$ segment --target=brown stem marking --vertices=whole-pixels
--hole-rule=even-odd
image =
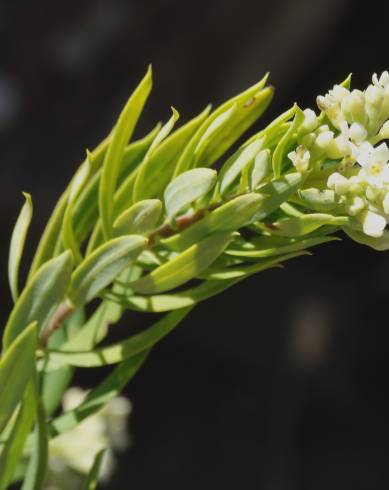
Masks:
[[[54,313],[48,324],[41,334],[40,343],[43,348],[46,345],[49,338],[62,324],[64,320],[70,316],[74,312],[74,307],[68,302],[62,302],[58,307]]]

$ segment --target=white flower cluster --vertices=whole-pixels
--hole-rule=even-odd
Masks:
[[[306,172],[314,168],[315,162],[338,161],[337,170],[328,177],[327,187],[335,192],[338,197],[342,212],[354,217],[364,233],[372,237],[381,237],[389,221],[389,148],[382,140],[389,138],[389,74],[386,70],[379,78],[374,73],[372,83],[365,91],[351,90],[337,84],[326,95],[317,97],[317,104],[323,115],[318,117],[311,109],[304,110],[304,120],[299,130],[298,139],[299,145],[295,151],[291,152],[288,156],[298,171]],[[325,118],[329,124],[320,124]]]

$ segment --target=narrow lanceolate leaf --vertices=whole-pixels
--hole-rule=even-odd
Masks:
[[[19,268],[24,248],[26,238],[32,217],[33,207],[31,197],[28,193],[23,193],[26,200],[20,212],[13,231],[11,239],[8,264],[8,273],[9,283],[13,300],[16,301],[18,296],[18,280]]]
[[[299,191],[299,196],[303,204],[307,206],[310,209],[315,211],[324,212],[330,211],[339,205],[339,198],[333,190],[327,189],[322,190],[314,188],[308,188]]]
[[[29,463],[24,481],[21,490],[42,490],[47,470],[48,454],[48,440],[47,427],[45,413],[42,403],[38,402],[38,406],[37,419],[35,428],[33,445]]]
[[[258,258],[265,258],[294,252],[306,249],[325,243],[339,240],[339,238],[331,236],[321,236],[302,239],[286,238],[278,236],[265,236],[253,240],[253,243],[249,243],[241,247],[233,245],[225,251],[226,254],[237,257]]]
[[[132,290],[138,293],[147,294],[153,294],[169,290],[179,286],[194,278],[199,273],[211,265],[214,260],[220,255],[228,244],[231,238],[230,233],[218,233],[204,239],[169,261],[157,268],[149,274],[134,282],[129,285]]]
[[[186,148],[179,161],[175,173],[176,176],[191,168],[199,166],[211,166],[256,120],[265,111],[271,100],[274,92],[272,87],[264,87],[268,76],[265,76],[261,81],[254,85],[244,92],[227,101],[214,111],[198,130]]]
[[[164,194],[164,200],[167,214],[169,219],[172,220],[179,212],[184,211],[194,202],[205,195],[212,190],[216,183],[217,177],[217,172],[214,170],[206,168],[198,168],[187,171],[175,178],[167,187]]]
[[[49,431],[51,438],[55,436],[72,429],[82,422],[86,418],[102,408],[121,392],[130,379],[135,375],[147,357],[148,351],[146,351],[127,359],[114,368],[112,372],[95,388],[89,392],[84,402],[72,410],[66,412],[58,417],[50,424]]]
[[[138,186],[136,200],[155,198],[161,198],[165,188],[170,181],[180,156],[194,134],[207,117],[210,110],[210,105],[203,112],[168,136],[142,164],[139,170],[139,176],[137,176]],[[118,192],[118,199],[123,191]]]
[[[38,269],[46,262],[54,256],[55,251],[58,241],[61,240],[61,232],[60,234],[64,214],[66,210],[70,189],[72,182],[62,195],[57,204],[41,238],[30,269],[28,277],[28,281],[30,281]],[[109,136],[99,144],[93,152],[94,167],[100,166],[103,160],[109,141]],[[82,165],[88,165],[85,160]]]
[[[260,184],[270,175],[271,169],[271,161],[270,152],[267,148],[266,150],[261,151],[256,155],[255,160],[252,167],[250,172],[249,183],[249,187],[251,191],[255,191]]]
[[[48,354],[49,364],[48,369],[56,368],[62,365],[69,365],[83,367],[96,367],[118,363],[143,351],[148,350],[174,329],[184,318],[192,308],[188,307],[174,311],[166,315],[150,327],[144,330],[140,333],[118,343],[92,351],[71,352],[51,350]]]
[[[146,155],[136,174],[134,183],[133,194],[133,203],[143,199],[143,196],[147,195],[147,187],[148,183],[145,177],[149,176],[149,171],[151,167],[150,161],[155,154],[161,143],[165,140],[172,130],[175,124],[179,117],[179,113],[172,107],[173,114],[167,123],[162,127],[160,131],[157,135]]]
[[[229,158],[222,168],[219,176],[220,188],[220,193],[223,195],[238,178],[245,167],[253,163],[255,157],[262,147],[262,140],[257,140],[247,146],[240,148],[236,153]]]
[[[239,274],[239,276],[231,279],[219,280],[207,280],[198,286],[174,293],[168,294],[159,294],[148,296],[137,295],[120,299],[121,304],[131,310],[146,312],[164,312],[187,307],[192,306],[196,304],[220,293],[236,284],[245,278],[250,276],[258,272],[271,268],[284,261],[306,254],[303,250],[295,253],[265,259],[260,262],[246,268],[243,274]]]
[[[133,262],[142,251],[146,248],[148,241],[145,237],[136,235],[130,235],[113,239],[107,242],[97,249],[83,261],[73,273],[69,293],[69,298],[75,306],[81,306],[85,304],[95,297],[117,277],[121,272]]]
[[[0,433],[4,428],[12,414],[21,400],[24,392],[31,377],[34,372],[35,360],[35,354],[37,339],[37,323],[33,322],[20,334],[9,348],[0,359],[0,382],[1,392],[0,415]]]
[[[34,382],[30,381],[24,393],[20,408],[15,419],[11,430],[0,452],[0,490],[6,490],[11,482],[22,454],[26,439],[32,427],[35,418],[36,410],[35,389]]]
[[[26,326],[33,321],[37,322],[39,331],[43,330],[54,310],[64,298],[68,287],[72,271],[73,261],[71,253],[67,251],[59,256],[49,261],[42,266],[24,289],[21,295],[15,305],[10,315],[4,331],[3,342],[4,348],[8,348],[13,341]]]
[[[162,202],[158,199],[146,199],[136,203],[120,215],[115,221],[113,226],[114,228],[114,234],[117,236],[128,234],[144,234],[156,227],[162,212]]]
[[[317,213],[313,214],[308,214],[298,217],[294,217],[283,219],[277,222],[273,223],[274,229],[272,233],[287,237],[298,237],[306,235],[325,225],[329,225],[342,226],[347,225],[350,221],[350,217],[340,216],[334,216],[322,213]]]
[[[239,196],[224,204],[210,213],[205,217],[182,232],[167,239],[161,240],[162,244],[170,249],[177,251],[183,250],[211,234],[217,232],[231,232],[236,230],[249,223],[261,204],[263,197],[255,193],[252,193],[241,196]]]
[[[304,181],[305,177],[297,172],[288,174],[265,185],[260,190],[260,195],[262,195],[263,199],[253,219],[256,221],[260,221],[280,207],[283,202],[287,201],[290,196],[297,192]]]
[[[237,105],[233,102],[229,107],[225,107],[223,111],[216,111],[208,117],[196,132],[180,157],[174,172],[174,176],[176,177],[182,173],[195,167],[200,156],[204,151],[208,143],[217,133],[222,132],[226,124],[230,120],[237,109]]]
[[[277,143],[284,133],[285,134],[291,123],[287,122],[295,115],[297,108],[296,104],[275,119],[266,127],[257,133],[255,134],[244,143],[244,146],[247,146],[256,140],[264,138],[264,147],[272,146]]]
[[[96,454],[93,464],[87,477],[86,478],[82,488],[82,490],[95,490],[97,487],[100,471],[105,452],[104,448]]]
[[[135,126],[150,92],[152,87],[152,73],[150,67],[145,76],[129,99],[118,119],[117,123],[112,132],[108,149],[104,160],[99,191],[99,205],[103,231],[105,237],[110,238],[112,230],[112,213],[113,201],[122,159],[125,151],[125,148],[132,135]]]
[[[82,242],[98,220],[98,191],[101,174],[99,170],[88,182],[75,202],[73,209],[73,226],[76,239]],[[142,161],[147,151],[159,130],[161,125],[157,125],[153,130],[142,139],[132,142],[126,147],[121,164],[121,169],[118,179],[118,183],[121,187],[124,181],[136,171],[136,169]],[[126,193],[126,198],[132,194],[132,190]]]
[[[302,110],[297,107],[294,119],[288,130],[281,139],[277,145],[274,151],[272,159],[272,164],[274,176],[277,178],[281,177],[283,162],[291,145],[293,144],[295,140],[296,132],[304,120],[304,114]]]

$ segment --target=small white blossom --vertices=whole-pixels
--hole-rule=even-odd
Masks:
[[[327,187],[330,189],[334,190],[336,194],[340,195],[344,195],[348,193],[350,189],[350,183],[348,179],[339,173],[335,172],[329,176],[327,183]]]
[[[389,85],[389,72],[384,70],[379,79],[376,73],[373,74],[372,79],[373,84],[376,86],[384,88]]]
[[[373,147],[370,143],[366,142],[360,145],[358,154],[357,161],[363,168],[367,175],[376,177],[381,176],[385,176],[388,172],[387,164],[389,160],[389,149],[385,143],[383,143],[377,147]]]
[[[309,150],[308,150],[302,146],[300,146],[295,150],[297,151],[293,151],[288,154],[288,158],[291,160],[297,171],[303,173],[307,171],[309,167],[310,159],[310,154]]]
[[[368,210],[362,212],[359,216],[360,221],[361,221],[364,233],[369,236],[378,238],[382,236],[387,223],[384,217],[376,213]]]

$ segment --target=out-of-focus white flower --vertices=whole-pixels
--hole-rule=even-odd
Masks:
[[[98,412],[87,418],[72,430],[64,433],[50,441],[49,480],[50,482],[65,478],[69,470],[84,475],[88,473],[98,452],[105,449],[99,477],[102,480],[108,480],[115,466],[114,450],[122,450],[128,445],[127,426],[127,419],[131,409],[130,401],[123,397],[116,397],[102,409]],[[72,410],[85,400],[87,392],[79,388],[70,388],[63,396],[63,407],[65,411]]]
[[[296,150],[297,151],[293,151],[288,154],[288,158],[291,160],[297,171],[303,173],[307,171],[309,167],[310,159],[310,153],[307,149],[302,146],[298,146]]]

